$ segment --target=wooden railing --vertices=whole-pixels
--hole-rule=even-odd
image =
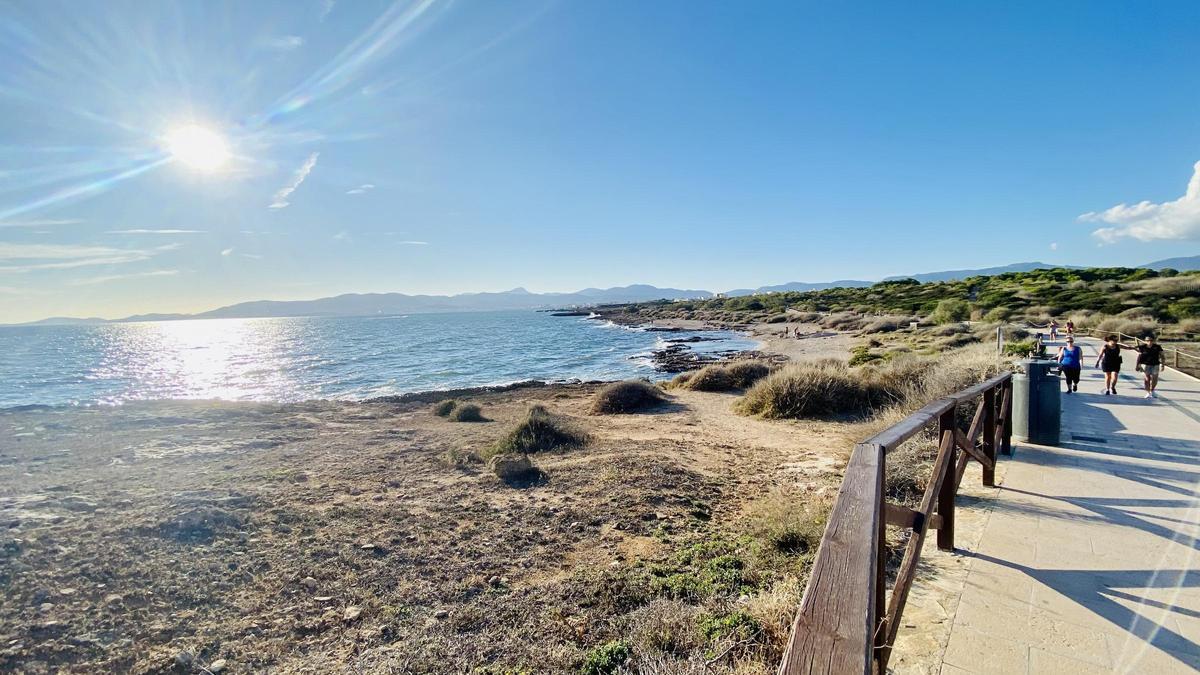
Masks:
[[[779,671],[783,675],[798,673],[885,673],[927,532],[936,528],[939,549],[954,549],[954,500],[969,460],[983,464],[983,485],[993,486],[997,453],[1011,454],[1012,377],[1008,372],[951,396],[936,400],[892,427],[855,446],[814,563]],[[887,454],[936,422],[939,448],[930,478],[917,510],[886,502],[884,490]],[[890,525],[911,530],[891,593],[887,594],[886,528]],[[964,433],[956,418],[959,408],[974,403],[981,398]]]

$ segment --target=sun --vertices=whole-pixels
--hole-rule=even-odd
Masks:
[[[231,156],[227,142],[220,134],[209,128],[195,124],[188,124],[171,129],[164,137],[165,145],[172,158],[197,171],[208,172],[217,171],[227,163]]]

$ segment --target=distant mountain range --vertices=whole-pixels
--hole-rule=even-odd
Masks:
[[[470,293],[448,296],[392,293],[349,294],[304,301],[256,301],[234,304],[198,314],[142,314],[112,321],[119,322],[195,319],[320,316],[359,316],[449,312],[544,309],[671,299],[700,299],[714,297],[714,293],[703,290],[666,288],[638,284],[604,289],[588,288],[572,293],[532,293],[523,288],[491,293]],[[1069,266],[1035,262],[1028,262],[997,267],[936,272],[890,277],[884,280],[911,278],[923,282],[942,281]],[[828,282],[795,282],[752,289],[736,289],[723,294],[727,296],[739,296],[771,292],[819,290],[836,287],[865,287],[877,282],[862,280],[839,280]],[[1182,271],[1200,270],[1200,256],[1164,259],[1139,266],[1150,269],[1172,268]],[[54,317],[22,325],[57,325],[110,323],[105,319]]]

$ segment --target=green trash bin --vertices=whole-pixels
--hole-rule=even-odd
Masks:
[[[1058,362],[1041,359],[1027,359],[1019,362],[1021,371],[1013,375],[1013,438],[1018,441],[1053,446],[1058,445],[1061,425],[1061,388]]]

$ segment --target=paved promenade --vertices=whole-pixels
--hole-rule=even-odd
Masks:
[[[1188,673],[1200,670],[1200,434],[1200,382],[1173,371],[1164,372],[1157,400],[1144,400],[1131,353],[1115,397],[1102,395],[1103,376],[1092,367],[1099,341],[1082,340],[1086,366],[1078,394],[1063,395],[1063,430],[1060,448],[1017,444],[1014,457],[1000,459],[1006,470],[975,550],[964,551],[971,560],[941,666],[941,673]]]

